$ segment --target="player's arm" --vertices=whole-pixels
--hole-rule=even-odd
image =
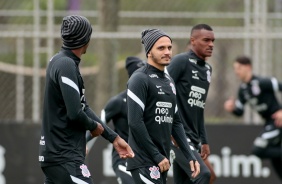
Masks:
[[[202,146],[201,147],[201,153],[200,153],[202,158],[205,160],[210,154],[210,150],[208,142],[207,134],[204,122],[204,112],[202,112],[203,114],[202,113],[200,120],[199,118],[199,123],[198,125],[199,129],[199,133],[201,141]]]
[[[224,109],[228,112],[232,113],[237,116],[242,116],[244,112],[244,104],[246,103],[246,99],[245,101],[244,97],[241,87],[238,92],[238,97],[239,98],[235,99],[232,97],[231,97],[227,100],[225,101],[224,105]]]
[[[101,112],[101,120],[96,116],[94,112],[93,118],[97,118],[99,120],[97,120],[98,122],[107,123],[111,120],[110,119],[117,114],[120,108],[120,106],[117,98],[116,97],[112,97],[108,102],[105,107]],[[93,137],[89,131],[87,131],[86,136],[86,140],[87,142],[91,140]],[[89,114],[91,115],[92,114],[91,110],[89,110]],[[88,113],[88,110],[87,111]]]
[[[84,111],[83,112],[82,107],[80,99],[81,93],[78,86],[78,78],[75,64],[73,60],[69,58],[66,57],[57,62],[53,64],[57,66],[53,66],[51,70],[51,78],[54,82],[59,84],[60,88],[66,108],[68,117],[71,121],[79,123],[82,126],[87,130],[93,131],[97,126],[97,122],[88,117]]]
[[[183,124],[182,124],[177,111],[174,116],[173,123],[172,132],[172,136],[176,142],[178,147],[179,147],[187,158],[188,160],[192,160],[196,161],[196,159],[193,153],[188,144],[184,129]]]
[[[193,170],[192,177],[196,177],[200,172],[200,166],[189,145],[188,144],[184,129],[183,125],[180,120],[178,113],[178,111],[177,110],[174,116],[172,131],[172,136],[175,141],[176,141],[177,145],[181,150],[189,161],[189,164],[190,166],[192,172]]]
[[[87,105],[85,109],[86,114],[92,119],[98,122],[100,123],[98,124],[101,124],[104,129],[103,133],[101,135],[107,140],[112,143],[113,143],[113,142],[116,138],[118,136],[117,133],[116,133],[104,123],[102,121],[94,112],[91,108],[90,109],[88,105]]]
[[[204,144],[208,144],[207,136],[204,120],[204,111],[203,111],[200,116],[202,117],[199,117],[198,125],[198,129],[201,140],[201,143]]]
[[[270,79],[271,83],[271,85],[266,85],[270,83],[266,81],[265,82],[261,84],[264,86],[270,86],[274,92],[282,91],[282,83],[277,80],[277,79],[273,77],[273,78]],[[282,108],[280,104],[280,109],[273,114],[272,113],[272,117],[275,121],[275,125],[278,127],[282,127]]]
[[[278,81],[275,77],[271,77],[273,78],[261,78],[259,79],[260,85],[260,86],[263,90],[264,91],[281,92],[282,90],[282,83]]]
[[[123,139],[116,133],[104,123],[102,123],[102,121],[94,112],[94,111],[87,106],[86,107],[85,111],[89,117],[97,121],[104,129],[104,130],[101,135],[106,139],[113,144],[113,146],[121,158],[130,158],[134,157],[134,154],[131,148],[126,142],[124,139]],[[92,133],[91,133],[92,135],[94,134]]]
[[[181,76],[184,71],[183,71],[186,67],[186,63],[180,55],[175,55],[177,56],[174,56],[171,60],[170,64],[166,67],[166,71],[171,77],[174,81],[176,83],[178,82]]]
[[[116,115],[120,113],[121,109],[121,100],[117,97],[119,96],[115,96],[113,97],[109,100],[104,108],[103,110],[102,108],[101,115],[101,119],[103,123],[107,123]]]
[[[155,145],[151,139],[144,123],[143,116],[144,111],[146,102],[147,95],[148,83],[147,81],[148,79],[144,73],[138,72],[139,73],[134,73],[130,78],[128,82],[127,95],[128,120],[129,130],[140,147],[142,147],[153,159],[156,163],[160,163],[165,157],[160,153]]]

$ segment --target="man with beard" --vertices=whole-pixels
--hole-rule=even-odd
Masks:
[[[178,115],[178,111],[176,103],[176,93],[173,80],[164,72],[165,67],[170,63],[172,52],[172,42],[170,37],[165,33],[158,29],[148,29],[142,32],[142,42],[145,48],[147,60],[147,64],[132,75],[128,82],[127,97],[129,132],[129,144],[135,153],[135,158],[127,160],[127,168],[131,173],[136,184],[166,184],[167,172],[171,165],[169,161],[171,138],[172,134],[187,160],[186,164],[190,169],[190,175],[193,179],[198,175],[200,167],[191,150],[186,139],[183,127]]]

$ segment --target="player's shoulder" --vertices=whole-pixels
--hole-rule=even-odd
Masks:
[[[105,109],[117,108],[120,107],[120,106],[124,100],[125,97],[126,99],[126,90],[125,90],[120,93],[116,95],[111,97],[108,101],[105,107]]]
[[[212,66],[210,64],[206,62],[205,65],[205,66],[208,70],[212,70]]]
[[[167,67],[168,71],[175,70],[180,70],[184,68],[185,68],[185,67],[189,61],[189,57],[187,52],[183,52],[185,53],[176,54],[178,55],[173,56],[170,63]]]
[[[254,75],[252,78],[251,83],[254,84],[263,84],[267,82],[271,82],[272,79],[270,77],[262,76]]]
[[[130,79],[135,78],[133,79],[140,78],[146,78],[148,74],[148,64],[146,64],[146,65],[138,69],[131,75]]]
[[[67,56],[63,55],[59,55],[57,58],[56,56],[50,61],[54,64],[53,65],[58,67],[59,68],[63,68],[61,69],[68,67],[76,67],[75,61],[71,58]]]
[[[173,62],[178,61],[179,62],[183,62],[188,61],[189,57],[190,57],[188,52],[182,52],[184,53],[180,53],[173,56],[171,61]]]
[[[146,82],[148,77],[146,70],[143,67],[139,69],[134,72],[130,77],[128,81],[128,84],[140,84]]]
[[[123,90],[123,91],[119,93],[112,97],[113,98],[118,99],[122,98],[126,96],[126,90]]]

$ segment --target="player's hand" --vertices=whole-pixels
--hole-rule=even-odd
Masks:
[[[190,168],[192,172],[192,178],[196,178],[197,176],[200,172],[200,163],[199,165],[198,161],[194,161],[192,160],[188,163],[190,164]]]
[[[201,156],[203,160],[207,159],[207,158],[210,154],[210,149],[208,144],[203,144],[201,147]]]
[[[277,111],[273,114],[272,115],[273,120],[274,119],[276,127],[277,126],[278,127],[282,127],[282,110],[279,110]]]
[[[122,158],[124,159],[127,158],[132,158],[134,157],[134,153],[131,148],[126,142],[126,141],[119,136],[117,136],[113,143],[113,146],[119,155],[121,159]]]
[[[99,123],[97,121],[97,126],[92,132],[91,130],[91,135],[92,137],[96,137],[102,134],[104,130],[103,126]]]
[[[228,112],[232,112],[234,110],[235,106],[235,99],[233,97],[229,98],[229,99],[225,101],[224,105],[224,109]]]
[[[169,170],[170,166],[169,160],[166,158],[164,158],[158,165],[160,169],[160,171],[161,173],[165,171]]]

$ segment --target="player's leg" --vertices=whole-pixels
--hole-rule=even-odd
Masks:
[[[253,148],[252,153],[257,156],[261,158],[272,158],[270,159],[277,158],[281,158],[282,153],[281,144],[281,130],[276,128],[274,125],[267,125],[265,128],[264,132],[258,137],[255,139]]]
[[[69,184],[80,183],[93,184],[93,182],[90,173],[85,164],[79,164],[71,162],[70,162],[59,165],[47,167],[43,167],[42,169],[46,177],[48,183],[45,184],[52,184],[52,182],[56,184]]]
[[[210,178],[209,184],[213,184],[216,179],[216,175],[214,171],[213,167],[209,161],[208,158],[204,160],[205,165],[207,166],[209,170],[211,175]],[[197,147],[198,151],[197,149],[198,153],[201,153],[201,145],[200,143]]]
[[[159,168],[158,166],[152,166],[148,167],[138,168],[130,171],[133,179],[135,183],[136,184],[166,184],[167,172],[160,173]]]
[[[208,158],[204,160],[205,165],[207,166],[210,171],[210,173],[211,175],[209,184],[213,184],[216,179],[216,175],[214,171],[213,167],[209,161]]]
[[[281,158],[277,158],[275,159],[271,159],[271,162],[274,169],[276,173],[280,179],[281,181],[282,179],[282,159]]]
[[[126,170],[126,166],[121,164],[117,166],[114,170],[117,177],[117,180],[119,184],[133,184],[134,182],[130,172]]]
[[[70,176],[70,174],[60,165],[58,165],[56,166],[42,167],[42,169],[46,178],[44,184],[56,184],[54,183],[63,184],[73,184],[73,182]]]
[[[45,179],[44,184],[54,184],[54,182],[52,182],[52,181],[49,177],[45,176]]]
[[[194,154],[200,165],[200,173],[196,178],[192,180],[193,182],[193,184],[209,184],[211,173],[210,175],[210,171],[209,169],[204,162],[204,161],[201,157],[199,153],[197,151],[193,151]]]
[[[274,125],[266,125],[264,131],[260,136],[255,139],[253,148],[252,153],[257,156],[263,159],[270,159],[270,160],[275,171],[280,179],[282,179],[282,155],[281,138],[282,134],[281,133],[281,129],[277,129]]]
[[[208,184],[210,179],[210,172],[208,168],[205,164],[199,153],[194,149],[193,152],[200,165],[200,174],[195,178],[191,178],[192,172],[190,168],[189,162],[184,155],[182,151],[174,146],[172,146],[172,150],[174,151],[175,157],[174,161],[172,163],[177,162],[178,164],[186,174],[186,175],[181,176],[184,177],[186,181],[186,177],[189,177],[190,179],[191,180],[187,183],[200,184]]]
[[[174,184],[179,184],[188,183],[190,180],[190,178],[186,172],[181,166],[180,164],[187,161],[183,154],[180,153],[182,153],[180,149],[179,149],[173,145],[171,147],[170,156],[170,160],[172,164],[173,174],[173,176]]]
[[[172,167],[173,171],[173,178],[174,184],[181,184],[190,182],[190,178],[186,173],[180,166],[177,161],[174,160]]]

